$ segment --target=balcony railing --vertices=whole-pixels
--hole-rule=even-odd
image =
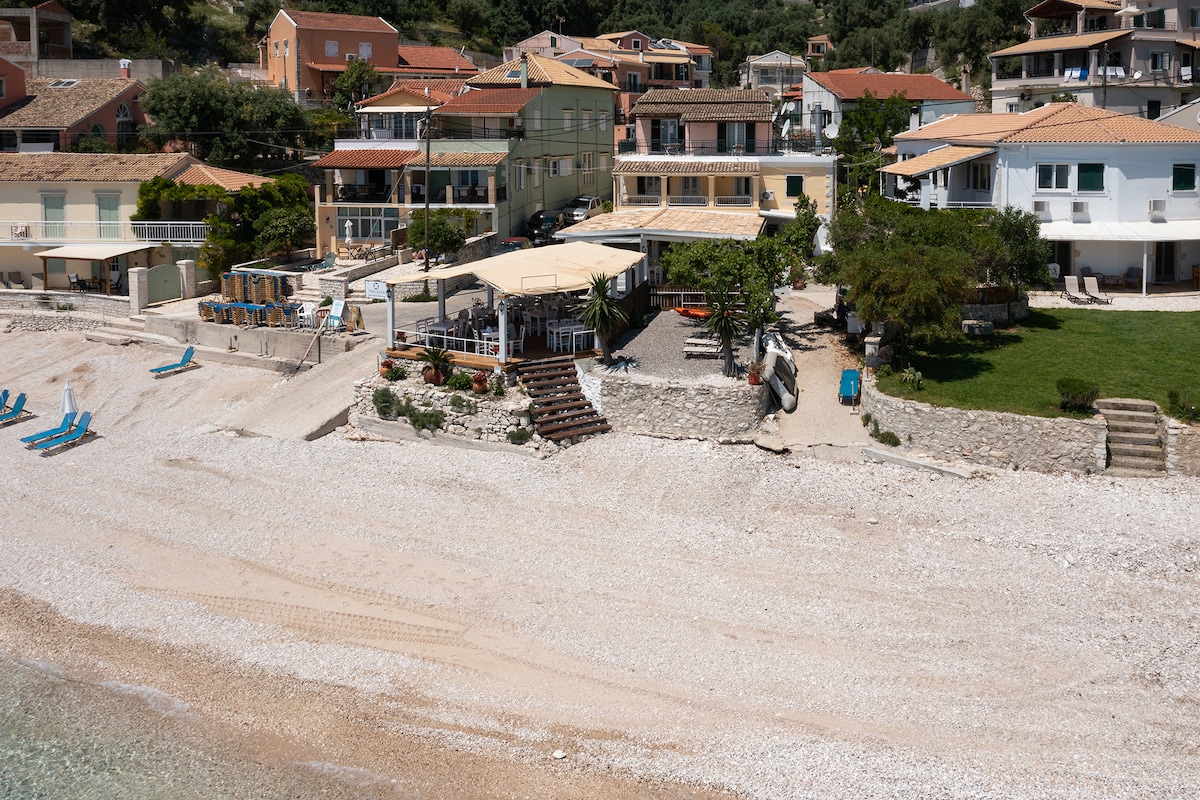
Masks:
[[[717,206],[748,207],[753,205],[753,197],[749,195],[735,195],[731,196],[715,196],[715,203]]]
[[[707,206],[707,196],[703,195],[681,195],[679,196],[668,196],[668,206]]]
[[[164,243],[180,245],[196,245],[204,243],[209,231],[209,226],[202,222],[179,222],[157,221],[135,222],[88,222],[70,221],[56,222],[34,221],[0,221],[0,240],[35,243],[130,242]]]
[[[336,187],[335,195],[337,202],[356,203],[366,202],[371,203],[387,202],[391,196],[391,187],[386,185],[368,184],[343,184]]]
[[[628,206],[658,206],[662,203],[659,195],[628,195],[624,197],[622,204]]]
[[[809,136],[782,138],[758,139],[739,144],[716,140],[687,140],[682,142],[655,139],[651,140],[626,139],[618,143],[618,154],[631,155],[745,156],[764,156],[803,153],[819,153],[814,137]]]

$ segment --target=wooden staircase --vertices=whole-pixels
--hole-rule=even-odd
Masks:
[[[1105,419],[1107,427],[1108,466],[1104,474],[1121,477],[1166,477],[1166,454],[1160,429],[1159,410],[1156,404],[1142,399],[1100,399],[1095,404]]]
[[[518,368],[518,376],[533,404],[531,416],[537,435],[557,443],[583,436],[608,432],[612,428],[584,396],[578,378],[573,358],[568,356],[522,363]]]

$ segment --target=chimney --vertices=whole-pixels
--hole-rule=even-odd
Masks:
[[[520,86],[523,90],[528,88],[528,74],[527,53],[521,53],[520,68]]]
[[[917,131],[920,127],[920,107],[917,105],[910,106],[910,109],[909,131]]]
[[[131,59],[120,59],[119,63],[120,69],[120,78],[131,78]]]

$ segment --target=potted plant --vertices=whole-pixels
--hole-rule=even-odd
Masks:
[[[763,362],[755,361],[749,364],[747,370],[747,380],[750,385],[760,385],[762,382],[762,374],[764,367]]]
[[[395,361],[386,357],[385,359],[381,360],[379,364],[379,372],[381,376],[386,376],[387,372],[395,366]]]
[[[434,346],[429,346],[420,354],[419,358],[425,365],[422,370],[422,375],[425,382],[435,386],[441,386],[449,375],[454,358],[452,353],[446,349]]]
[[[472,376],[472,390],[478,394],[482,394],[487,393],[489,377],[488,373],[482,370],[478,370]]]
[[[799,290],[806,288],[805,272],[803,267],[797,265],[792,267],[789,272],[789,280],[793,289]]]
[[[396,331],[394,343],[394,349],[399,350],[404,350],[408,348],[407,341],[407,334],[403,331]]]

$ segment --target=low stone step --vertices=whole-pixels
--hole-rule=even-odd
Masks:
[[[1124,431],[1114,430],[1110,428],[1108,432],[1108,443],[1113,444],[1150,445],[1161,447],[1161,438],[1156,431]]]
[[[1107,414],[1108,411],[1134,411],[1150,413],[1158,412],[1158,406],[1153,402],[1139,399],[1109,398],[1096,400],[1096,407],[1101,411]]]
[[[106,328],[115,329],[137,331],[141,332],[145,330],[145,320],[143,316],[140,320],[115,318],[107,321]]]
[[[118,346],[123,346],[131,344],[133,340],[126,334],[118,331],[101,329],[95,329],[84,332],[84,340]]]
[[[1104,475],[1111,477],[1148,478],[1162,478],[1167,476],[1165,470],[1159,469],[1142,469],[1130,467],[1121,467],[1111,466],[1105,470]]]
[[[1159,432],[1159,428],[1157,423],[1132,422],[1109,422],[1108,426],[1108,435],[1135,434],[1141,434],[1158,436]]]
[[[128,344],[132,342],[138,342],[154,344],[180,345],[179,341],[169,336],[148,333],[132,329],[107,326],[95,329],[92,333],[97,333],[120,339],[123,341],[110,343]],[[93,341],[101,341],[94,338]]]
[[[1115,457],[1118,455],[1142,458],[1163,458],[1163,449],[1160,443],[1123,443],[1110,441],[1108,445],[1109,452]]]
[[[1165,461],[1161,456],[1154,458],[1142,458],[1121,454],[1111,454],[1109,461],[1109,467],[1129,468],[1155,471],[1156,470],[1165,470]]]
[[[1122,422],[1157,423],[1158,416],[1156,412],[1148,412],[1131,410],[1113,409],[1115,410],[1104,411],[1103,416],[1110,422]]]

